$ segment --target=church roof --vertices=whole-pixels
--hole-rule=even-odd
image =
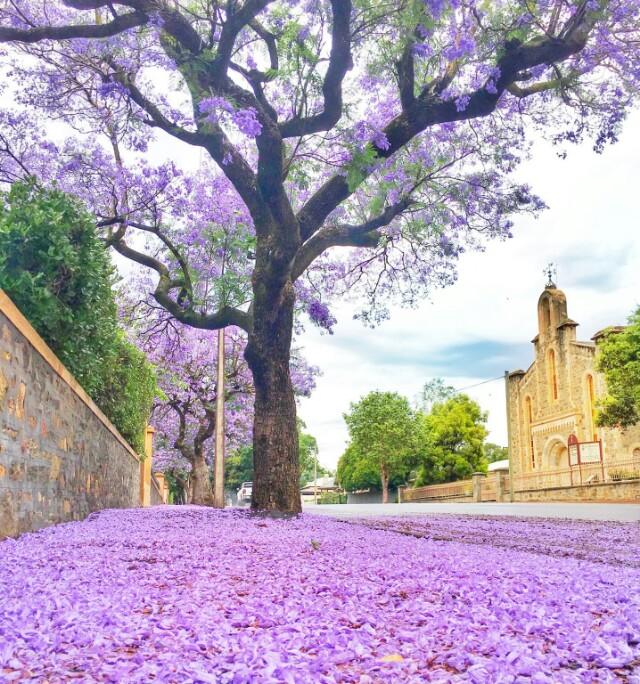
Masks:
[[[591,338],[594,342],[597,342],[604,337],[610,334],[614,334],[622,332],[626,329],[626,326],[610,326],[600,330],[594,334]]]

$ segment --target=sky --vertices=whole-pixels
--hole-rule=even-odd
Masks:
[[[459,280],[451,287],[434,291],[416,310],[394,309],[391,318],[372,331],[353,318],[355,307],[345,304],[333,310],[339,320],[331,336],[309,326],[300,339],[306,357],[323,370],[312,397],[300,401],[299,414],[318,441],[320,462],[334,469],[348,438],[342,415],[351,404],[372,390],[397,391],[414,401],[427,380],[440,376],[457,389],[498,378],[465,391],[488,412],[489,441],[507,445],[503,371],[527,368],[534,358],[531,340],[537,332],[537,301],[546,281],[542,271],[550,261],[557,265],[557,285],[567,296],[569,316],[579,323],[578,339],[588,339],[600,328],[623,323],[640,301],[640,115],[636,113],[628,119],[619,142],[598,156],[588,144],[569,149],[568,159],[558,159],[557,150],[543,140],[535,143],[531,159],[522,166],[517,176],[530,184],[549,206],[538,218],[516,217],[512,240],[489,243],[484,252],[464,254],[459,262]]]

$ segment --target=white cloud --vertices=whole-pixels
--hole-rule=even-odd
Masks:
[[[413,398],[433,372],[459,388],[485,380],[487,368],[497,368],[496,376],[506,369],[527,368],[532,360],[532,348],[525,347],[537,332],[536,303],[544,284],[543,269],[550,260],[558,264],[558,284],[567,294],[569,315],[580,324],[577,335],[584,340],[606,325],[623,323],[633,308],[640,303],[640,257],[638,183],[640,167],[640,115],[629,118],[619,143],[597,156],[588,145],[570,150],[568,159],[560,160],[551,146],[543,142],[536,144],[532,158],[519,173],[550,206],[537,221],[528,217],[516,220],[513,240],[490,244],[484,253],[465,254],[461,260],[459,281],[450,288],[433,292],[432,300],[424,302],[417,310],[395,310],[391,319],[372,331],[352,319],[353,309],[343,304],[337,311],[339,322],[332,337],[309,328],[301,340],[308,358],[324,370],[314,395],[301,403],[300,414],[319,441],[321,462],[334,467],[347,439],[342,414],[352,402],[373,389],[394,390]],[[506,444],[504,384],[498,380],[467,391],[489,411],[490,440]]]

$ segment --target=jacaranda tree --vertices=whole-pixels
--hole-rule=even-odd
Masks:
[[[385,301],[416,302],[428,287],[453,281],[456,256],[464,249],[510,233],[512,213],[539,209],[539,200],[509,179],[536,130],[562,144],[592,138],[597,150],[614,139],[638,85],[639,0],[224,0],[1,0],[0,39],[6,43],[4,107],[1,137],[4,180],[35,174],[44,182],[55,180],[88,201],[116,251],[157,272],[154,298],[183,323],[210,330],[233,324],[247,332],[246,358],[255,386],[253,507],[299,511],[296,409],[288,362],[297,300],[319,324],[330,327],[329,295],[361,294],[367,323],[385,315]],[[204,295],[194,284],[200,264],[190,263],[187,253],[193,230],[205,221],[225,228],[213,230],[211,255],[224,287]],[[154,255],[161,244],[174,256],[170,262]]]
[[[193,328],[175,321],[164,310],[152,309],[143,301],[126,311],[125,317],[132,337],[158,369],[158,382],[161,392],[155,403],[151,424],[156,428],[155,470],[184,473],[188,482],[188,502],[200,505],[213,505],[214,498],[211,475],[215,455],[213,441],[216,430],[216,402],[218,394],[216,366],[218,340],[217,333]],[[251,374],[244,357],[247,335],[238,327],[229,327],[225,335],[225,451],[232,453],[251,443],[254,394]],[[315,385],[316,369],[310,366],[295,352],[291,365],[292,382],[297,396],[308,396]]]

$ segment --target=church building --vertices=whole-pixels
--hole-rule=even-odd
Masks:
[[[548,485],[565,485],[616,478],[616,467],[622,476],[627,470],[640,469],[640,424],[625,430],[597,427],[595,420],[596,406],[599,398],[606,394],[605,377],[594,368],[598,345],[606,331],[597,332],[589,341],[579,341],[576,337],[577,323],[568,317],[566,295],[557,288],[550,278],[538,301],[538,333],[533,340],[535,358],[528,370],[517,370],[507,374],[507,410],[510,468],[511,476],[534,480],[542,476]]]

